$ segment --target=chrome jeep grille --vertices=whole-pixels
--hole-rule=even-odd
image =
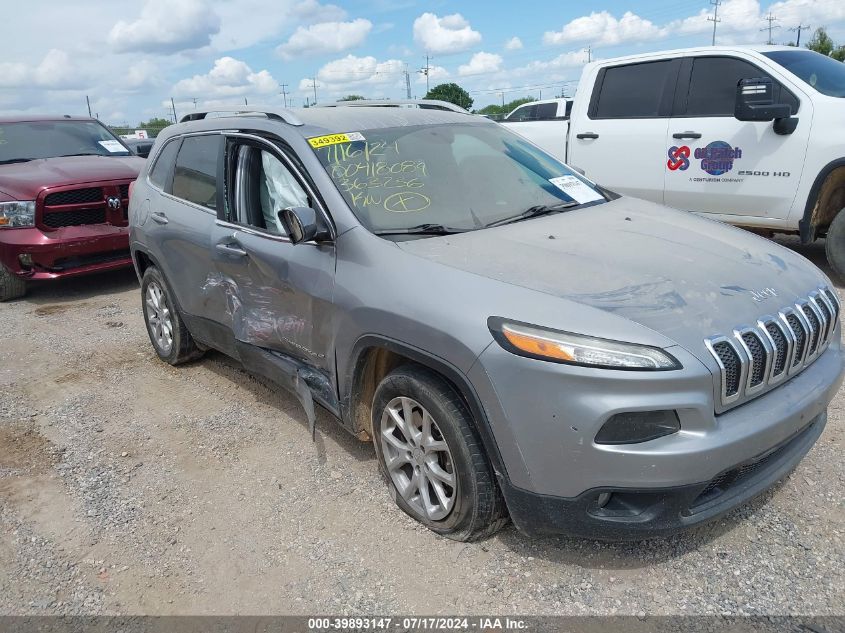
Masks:
[[[727,407],[747,398],[758,395],[788,377],[797,374],[818,358],[831,341],[840,313],[840,300],[831,288],[819,288],[806,298],[782,309],[775,315],[762,315],[754,325],[739,326],[729,335],[716,335],[705,340],[705,344],[720,368],[719,385],[722,406]]]

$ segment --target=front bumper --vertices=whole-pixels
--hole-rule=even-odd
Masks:
[[[787,441],[767,452],[719,474],[711,480],[695,484],[664,488],[600,488],[589,490],[572,499],[540,495],[503,484],[504,492],[513,521],[517,528],[528,534],[563,534],[592,539],[614,541],[637,540],[662,536],[712,521],[763,493],[792,471],[821,435],[828,417],[824,412]],[[606,504],[599,508],[598,499],[604,494],[611,494]]]
[[[488,347],[468,373],[482,403],[500,458],[499,480],[515,525],[527,532],[556,532],[611,539],[640,538],[695,525],[721,515],[769,487],[798,463],[824,428],[826,409],[843,380],[843,358],[838,329],[830,346],[811,366],[770,392],[717,416],[714,411],[712,372],[697,359],[678,346],[668,350],[682,362],[683,370],[667,372],[627,372],[581,368],[516,357],[494,344]],[[682,431],[640,444],[598,445],[593,439],[605,421],[618,412],[676,410]],[[745,477],[731,481],[731,490],[703,504],[697,497],[720,475],[768,457],[776,447],[790,446]],[[598,496],[604,492],[614,493],[604,512],[599,509]]]
[[[98,224],[65,227],[47,233],[35,228],[3,229],[0,233],[0,263],[13,273],[23,279],[32,280],[54,279],[132,266],[128,243],[128,227]],[[33,264],[28,268],[21,263],[20,255],[29,255]]]

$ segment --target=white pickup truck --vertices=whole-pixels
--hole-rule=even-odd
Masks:
[[[768,47],[709,47],[652,53],[595,62],[585,66],[568,119],[504,121],[506,125],[611,190],[695,212],[765,233],[798,233],[805,244],[826,235],[826,254],[834,270],[845,278],[845,213],[840,213],[845,207],[845,64],[802,48]]]

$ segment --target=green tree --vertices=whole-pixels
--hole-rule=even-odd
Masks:
[[[173,123],[168,120],[163,118],[154,117],[149,120],[145,122],[138,122],[138,129],[149,129],[147,128],[162,129]]]
[[[820,27],[815,31],[811,40],[806,44],[806,48],[827,56],[829,56],[834,49],[834,45],[833,41],[827,33],[825,27]]]
[[[350,94],[343,97],[338,100],[342,102],[347,101],[351,101],[363,100],[367,99],[363,96],[354,94]]]
[[[473,101],[468,92],[455,83],[448,83],[444,84],[440,84],[430,89],[424,99],[432,99],[446,101],[468,110],[472,107]]]
[[[845,63],[845,45],[841,45],[830,54],[832,58],[844,63]]]

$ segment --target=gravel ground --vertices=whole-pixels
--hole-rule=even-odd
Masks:
[[[0,614],[285,614],[334,613],[709,614],[786,614],[845,615],[843,393],[831,404],[829,428],[796,472],[764,496],[713,525],[670,538],[637,543],[611,544],[564,538],[529,539],[510,527],[482,543],[462,544],[439,538],[395,509],[377,472],[372,446],[357,442],[322,412],[313,444],[301,409],[294,399],[251,375],[218,353],[175,369],[156,359],[143,328],[137,283],[131,270],[37,287],[25,299],[0,306],[5,333],[0,358]],[[820,264],[824,260],[821,243],[800,250]]]

